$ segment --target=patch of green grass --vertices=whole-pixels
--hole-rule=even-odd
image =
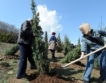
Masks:
[[[16,75],[18,70],[19,60],[12,59],[8,59],[4,61],[0,61],[0,83],[15,83],[16,80],[17,82]],[[24,78],[20,79],[22,81],[18,83],[29,83],[29,81],[27,79]],[[10,78],[11,78],[11,79],[10,80]]]
[[[11,48],[14,44],[4,43],[0,42],[0,55],[4,55],[7,50]]]
[[[8,83],[8,79],[11,77],[15,77],[16,76],[17,68],[17,62],[14,61],[16,60],[10,59],[12,60],[0,61],[0,83]],[[11,71],[13,73],[8,73]],[[15,63],[14,64],[14,62],[15,62]]]
[[[83,74],[84,70],[82,69],[76,69],[78,68],[74,69],[76,68],[71,68],[70,73],[69,73],[71,77],[75,78],[77,80],[83,80]]]

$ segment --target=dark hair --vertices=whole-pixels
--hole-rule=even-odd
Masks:
[[[57,33],[53,32],[52,31],[52,35],[55,35]]]

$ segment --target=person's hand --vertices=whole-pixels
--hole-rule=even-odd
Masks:
[[[56,46],[59,46],[57,42],[56,41]]]
[[[81,52],[81,54],[80,58],[83,59],[84,55],[84,52]]]
[[[84,56],[85,55],[81,55],[80,58],[83,58]]]
[[[106,47],[106,44],[103,46]]]

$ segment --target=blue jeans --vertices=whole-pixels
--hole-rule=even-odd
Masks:
[[[95,54],[90,55],[87,59],[87,62],[84,74],[84,80],[89,81],[91,74],[94,64],[94,59],[97,55],[98,62],[100,69],[100,76],[102,79],[106,79],[106,50],[101,50],[103,51],[98,52]]]
[[[32,51],[31,46],[22,44],[19,45],[20,53],[20,58],[19,67],[17,75],[17,78],[21,78],[25,76],[26,75],[27,61],[27,57],[30,63],[31,67],[31,68],[35,67],[35,63],[32,55]]]

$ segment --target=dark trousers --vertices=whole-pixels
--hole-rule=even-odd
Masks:
[[[52,55],[52,58],[55,58],[55,50],[50,50]]]
[[[27,58],[30,63],[30,67],[32,68],[35,67],[35,63],[32,55],[32,51],[31,46],[27,45],[19,45],[20,53],[20,58],[19,67],[17,75],[17,78],[21,78],[25,76],[26,74],[27,62]]]

